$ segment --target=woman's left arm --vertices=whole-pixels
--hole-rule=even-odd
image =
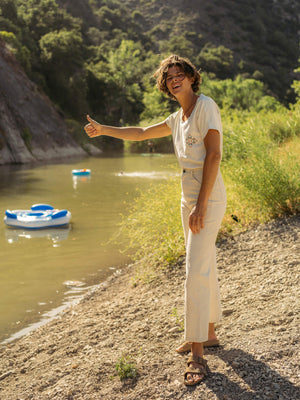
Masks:
[[[221,161],[220,138],[220,134],[218,130],[210,129],[207,133],[204,140],[204,144],[206,149],[206,155],[204,163],[203,172],[202,182],[196,206],[193,209],[190,215],[189,220],[189,226],[194,234],[199,233],[204,226],[204,221],[207,209],[208,201],[210,195],[212,190],[218,173],[219,167]]]

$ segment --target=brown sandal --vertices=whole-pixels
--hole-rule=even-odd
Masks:
[[[203,358],[198,356],[192,355],[188,359],[187,363],[187,367],[184,374],[184,384],[188,386],[193,386],[198,384],[203,381],[208,374],[207,365],[207,361]],[[196,381],[191,381],[187,380],[187,375],[190,373],[202,375],[204,377]],[[199,364],[199,367],[190,367],[190,363],[195,363]]]

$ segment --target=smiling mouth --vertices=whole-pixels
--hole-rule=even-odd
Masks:
[[[180,87],[180,85],[177,85],[173,86],[173,89],[176,89]]]

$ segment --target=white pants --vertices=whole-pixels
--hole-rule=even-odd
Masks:
[[[184,170],[182,174],[182,188],[181,211],[182,221],[184,230],[186,247],[186,271],[185,294],[185,340],[191,342],[205,342],[208,338],[208,324],[218,322],[221,318],[221,313],[220,295],[217,275],[215,242],[226,208],[226,192],[222,177],[219,171],[211,194],[209,199],[207,212],[204,223],[204,228],[197,234],[193,234],[189,227],[189,216],[192,209],[196,204],[200,189],[202,180],[202,169],[195,169],[193,170]]]

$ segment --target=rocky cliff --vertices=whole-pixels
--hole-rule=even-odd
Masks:
[[[67,128],[62,117],[58,112],[45,94],[41,92],[35,84],[31,82],[16,61],[14,57],[7,48],[3,40],[0,37],[0,164],[23,163],[42,161],[46,161],[74,156],[83,156],[87,154],[74,140],[67,131]]]

